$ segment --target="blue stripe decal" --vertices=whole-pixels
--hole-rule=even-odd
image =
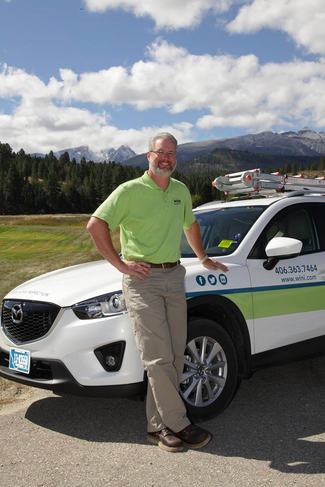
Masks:
[[[288,289],[294,289],[308,287],[313,287],[324,286],[325,282],[309,282],[311,283],[301,284],[280,285],[270,286],[252,288],[252,292],[270,291]]]
[[[192,298],[197,296],[214,295],[219,295],[230,294],[229,292],[215,291],[205,291],[207,292],[202,291],[200,292],[186,292],[186,298]]]
[[[187,292],[186,295],[189,298],[197,296],[206,295],[220,295],[239,294],[244,293],[274,291],[278,290],[303,288],[306,287],[313,287],[324,286],[325,282],[317,282],[315,283],[298,284],[269,286],[250,288],[226,289],[210,291]]]
[[[218,295],[235,294],[251,292],[251,288],[247,288],[243,289],[225,290],[208,291],[188,292],[187,291],[186,296],[189,298],[197,296],[208,295]]]

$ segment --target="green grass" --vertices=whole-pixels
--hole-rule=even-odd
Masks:
[[[12,289],[23,282],[44,273],[64,267],[101,259],[102,257],[96,249],[86,228],[90,215],[31,215],[23,216],[0,216],[0,303],[5,295]],[[117,231],[112,237],[115,248],[119,251],[119,236]],[[0,377],[0,389],[5,388],[9,382]]]
[[[53,270],[68,266],[101,259],[102,257],[96,249],[86,228],[90,215],[43,215],[32,216],[0,216],[0,301],[13,288],[24,281]],[[113,241],[118,251],[119,249],[118,234],[113,234]]]

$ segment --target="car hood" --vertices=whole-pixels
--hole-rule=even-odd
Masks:
[[[122,287],[122,274],[114,267],[104,260],[88,263],[65,268],[41,275],[22,284],[10,291],[5,297],[5,299],[20,299],[55,303],[61,307],[70,306],[78,302],[107,293],[119,291]]]
[[[69,267],[47,273],[25,282],[12,290],[6,295],[4,299],[37,301],[52,303],[62,307],[68,307],[86,300],[109,293],[113,293],[122,290],[122,274],[113,266],[105,260],[98,261]],[[180,261],[187,268],[186,289],[189,293],[198,289],[198,278],[203,277],[202,282],[205,282],[211,272],[207,269],[204,269],[196,258],[185,258]],[[215,290],[214,284],[208,288],[208,282],[206,287],[201,291]],[[228,255],[228,259],[227,266],[231,267]],[[215,274],[219,275],[221,271],[216,271]]]

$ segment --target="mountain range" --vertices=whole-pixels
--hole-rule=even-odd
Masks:
[[[311,130],[307,126],[297,132],[292,131],[280,133],[268,131],[236,137],[186,143],[178,145],[178,156],[177,158],[180,170],[184,163],[206,154],[210,153],[216,149],[239,151],[245,151],[257,154],[270,154],[282,156],[318,157],[325,154],[325,132],[318,132]],[[54,153],[55,156],[59,158],[61,154],[68,152],[71,161],[73,157],[79,163],[83,156],[86,161],[102,162],[107,161],[113,161],[127,165],[138,166],[145,169],[148,165],[147,158],[145,153],[137,155],[131,148],[126,145],[122,145],[117,150],[113,149],[109,149],[98,151],[92,151],[86,146],[62,150]],[[45,157],[44,154],[35,153],[31,156]]]
[[[178,163],[181,169],[183,163],[198,157],[209,153],[216,149],[225,149],[239,151],[245,151],[257,154],[268,154],[288,156],[318,157],[325,154],[325,132],[318,133],[306,127],[297,132],[289,131],[291,132],[275,133],[270,131],[229,138],[181,144],[178,147]],[[148,166],[146,155],[141,154],[122,162],[125,164],[144,168]]]

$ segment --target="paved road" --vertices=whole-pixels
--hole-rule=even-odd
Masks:
[[[220,416],[203,424],[214,433],[214,440],[205,449],[198,451],[187,451],[172,454],[146,443],[144,403],[123,399],[99,400],[56,396],[45,391],[29,405],[20,404],[20,409],[14,411],[4,408],[0,415],[0,486],[53,487],[90,487],[113,486],[152,487],[175,486],[250,487],[325,486],[325,379],[325,359],[321,358],[283,367],[274,368],[257,373],[251,380],[243,382],[231,406]]]

